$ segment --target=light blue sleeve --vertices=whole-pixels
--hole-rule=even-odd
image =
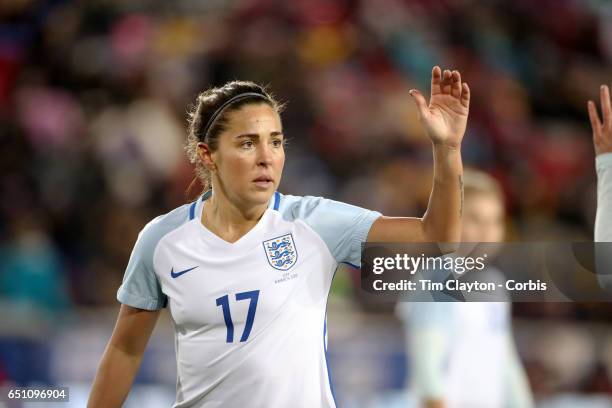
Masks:
[[[167,297],[163,292],[158,278],[154,268],[153,258],[156,247],[163,236],[184,223],[188,221],[187,206],[183,206],[165,215],[156,218],[144,227],[139,235],[129,260],[122,283],[117,293],[117,299],[122,303],[137,308],[149,310],[157,310],[165,307],[167,303]]]
[[[597,209],[595,227],[595,242],[612,242],[612,153],[598,155],[596,158],[596,168],[598,180],[597,191],[598,195],[597,204]]]
[[[285,219],[301,219],[315,231],[323,240],[333,256],[338,263],[348,263],[358,268],[361,263],[361,244],[366,241],[369,230],[375,220],[380,217],[381,213],[365,209],[348,204],[319,197],[306,196],[302,197],[281,195],[279,210]]]
[[[595,226],[594,241],[600,244],[595,244],[597,278],[601,287],[612,292],[612,256],[609,250],[612,240],[612,153],[607,153],[596,156],[597,186],[597,208]],[[602,244],[604,242],[609,244]]]

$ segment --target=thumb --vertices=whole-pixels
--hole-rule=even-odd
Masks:
[[[415,89],[410,89],[409,93],[414,99],[418,109],[420,118],[423,119],[427,118],[429,114],[428,106],[424,96],[423,96],[421,92]]]

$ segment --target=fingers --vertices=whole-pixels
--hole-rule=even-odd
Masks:
[[[434,66],[432,70],[431,89],[431,94],[433,95],[441,93],[441,85],[442,75],[441,68],[438,66]]]
[[[443,72],[437,64],[431,71],[431,96],[440,94],[444,95],[448,95],[458,99],[463,107],[468,108],[470,105],[470,87],[465,83],[461,81],[461,74],[459,71],[446,69]],[[418,100],[414,94],[416,100]]]
[[[610,93],[609,89],[607,85],[602,85],[600,88],[600,93],[601,105],[603,120],[603,125],[604,129],[608,129],[612,128],[612,110],[610,97]]]
[[[444,70],[442,78],[441,87],[441,89],[443,94],[449,94],[451,93],[452,81],[452,74],[450,70]]]
[[[457,98],[461,97],[462,88],[461,77],[459,71],[455,70],[451,72],[451,95]]]
[[[452,70],[446,69],[442,71],[439,66],[434,66],[432,70],[431,91],[432,96],[438,94],[443,94],[450,95],[456,98],[462,98],[462,93],[464,88],[463,85],[460,72],[456,70]]]
[[[461,99],[461,103],[465,108],[469,108],[470,100],[470,90],[468,84],[464,82],[463,84],[462,82]]]
[[[601,136],[601,130],[602,126],[598,115],[596,106],[593,101],[589,100],[588,103],[588,111],[591,124],[593,132],[593,136],[594,140],[598,140]]]
[[[427,102],[422,94],[417,90],[413,89],[409,91],[409,93],[414,99],[417,106],[417,108],[419,112],[419,117],[422,119],[427,117],[429,113]]]

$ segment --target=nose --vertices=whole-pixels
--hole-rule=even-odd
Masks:
[[[257,161],[258,165],[267,166],[271,164],[272,162],[272,155],[273,153],[270,147],[266,144],[263,143],[258,146],[258,152]]]

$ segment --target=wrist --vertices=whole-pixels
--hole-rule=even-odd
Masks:
[[[455,183],[457,179],[463,172],[462,159],[462,155],[460,150],[460,146],[450,145],[433,145],[434,173],[434,183],[441,184]]]
[[[607,154],[612,153],[612,146],[605,148],[595,148],[595,155],[598,156],[604,155]]]
[[[457,143],[453,143],[439,142],[432,141],[432,146],[434,150],[438,150],[441,152],[459,152],[461,149],[461,142]]]

